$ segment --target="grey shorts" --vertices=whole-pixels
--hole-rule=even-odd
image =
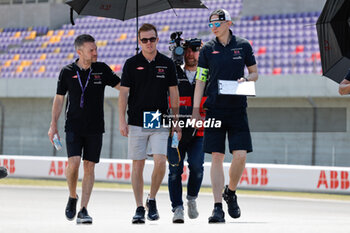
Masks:
[[[128,144],[128,159],[137,160],[143,160],[147,158],[147,155],[160,154],[165,156],[167,152],[167,147],[169,132],[164,129],[143,129],[143,127],[129,125]]]

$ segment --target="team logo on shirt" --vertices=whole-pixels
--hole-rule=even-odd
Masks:
[[[159,78],[165,78],[165,72],[167,68],[166,66],[156,66],[156,70],[157,72],[156,77]]]
[[[234,60],[238,60],[242,59],[241,52],[240,50],[242,50],[242,48],[234,48],[236,49],[231,49],[232,52],[233,50],[233,58]]]
[[[160,118],[161,114],[158,109],[157,111],[147,111],[143,112],[143,128],[148,129],[159,129],[161,125],[160,122],[161,122]]]
[[[95,81],[92,83],[97,84],[102,84],[101,75],[103,75],[103,73],[101,72],[99,73],[91,73],[91,74],[94,79],[93,81]]]
[[[77,79],[77,75],[73,75],[75,76],[72,76],[72,78]]]
[[[138,70],[144,70],[144,67],[138,66],[140,67],[135,68]]]
[[[165,70],[163,68],[159,68],[157,69],[157,73],[156,77],[159,78],[165,78]]]
[[[221,52],[217,51],[213,51],[212,54],[219,54]]]

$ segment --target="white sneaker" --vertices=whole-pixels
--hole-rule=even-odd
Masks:
[[[196,201],[194,200],[188,200],[187,204],[188,208],[188,215],[190,219],[194,219],[198,217],[199,214],[197,208]]]
[[[182,208],[176,208],[174,214],[173,219],[173,223],[184,223],[184,212]]]

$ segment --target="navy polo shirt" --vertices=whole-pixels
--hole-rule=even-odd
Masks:
[[[204,47],[201,49],[199,57],[198,67],[209,69],[206,92],[205,93],[208,97],[204,105],[205,108],[210,109],[222,109],[242,107],[247,107],[247,100],[246,96],[232,95],[218,95],[218,80],[237,80],[242,77],[244,77],[244,69],[246,65],[248,67],[256,64],[256,63],[252,48],[248,40],[234,35],[233,36],[230,30],[232,37],[228,45],[224,46],[216,38],[206,43]]]
[[[66,107],[66,113],[65,132],[73,132],[79,134],[99,134],[104,132],[104,112],[103,108],[104,104],[104,94],[105,86],[115,87],[120,82],[120,78],[113,72],[107,64],[100,62],[92,63],[90,69],[85,70],[79,68],[75,62],[62,68],[58,79],[56,95],[65,95],[68,91],[68,95]],[[83,87],[84,87],[87,81],[90,70],[91,68],[91,73],[89,81],[84,93],[84,101],[83,108],[80,107],[80,104],[82,92],[77,75],[77,71],[79,73]]]
[[[345,77],[346,80],[350,81],[350,68],[346,76]]]
[[[155,111],[159,110],[162,114],[168,114],[169,105],[168,102],[168,91],[170,86],[178,86],[175,64],[171,59],[158,52],[154,60],[150,62],[143,56],[142,52],[128,59],[125,63],[123,69],[121,81],[121,86],[129,87],[128,108],[127,115],[128,113],[128,125],[143,126],[143,111]]]

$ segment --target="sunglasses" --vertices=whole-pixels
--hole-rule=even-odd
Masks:
[[[144,44],[146,44],[149,40],[152,44],[153,43],[155,42],[157,38],[156,37],[153,37],[149,38],[143,38],[139,40]]]
[[[207,24],[209,25],[209,28],[213,28],[215,24],[215,28],[216,26],[217,28],[221,26],[222,23],[225,23],[223,22],[214,22],[216,23],[211,23]]]

